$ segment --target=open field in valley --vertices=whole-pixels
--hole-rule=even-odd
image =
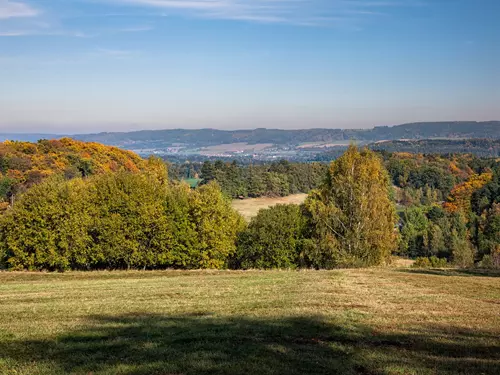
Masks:
[[[278,204],[300,204],[304,202],[307,197],[307,194],[295,194],[285,197],[275,197],[273,198],[269,197],[251,198],[240,200],[233,200],[232,204],[233,208],[239,212],[247,221],[256,216],[260,209],[265,209]]]
[[[201,149],[200,154],[203,155],[209,156],[227,152],[259,152],[264,150],[273,146],[273,143],[264,143],[250,144],[242,142],[239,143],[223,144],[205,147]]]
[[[65,273],[61,274],[0,273],[0,374],[7,374],[371,374],[499,374],[500,365],[500,275],[453,270],[366,269],[331,271],[191,271]]]

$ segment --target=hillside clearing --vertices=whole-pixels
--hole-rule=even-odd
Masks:
[[[232,207],[237,211],[248,221],[252,218],[256,216],[260,209],[265,209],[274,206],[278,204],[300,204],[304,202],[307,197],[307,194],[295,194],[284,197],[276,197],[272,198],[270,197],[250,198],[241,200],[237,199],[232,201]]]
[[[34,374],[286,374],[497,374],[500,367],[500,274],[457,271],[390,269],[366,269],[334,271],[255,271],[243,272],[221,271],[109,272],[50,274],[20,273],[0,273],[0,374]]]

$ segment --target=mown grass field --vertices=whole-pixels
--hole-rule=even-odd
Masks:
[[[105,272],[56,274],[0,273],[0,374],[344,374],[500,374],[500,278],[498,274],[451,271],[422,271],[406,269],[370,269],[331,271],[259,271],[239,272],[223,271]]]
[[[307,194],[296,194],[283,197],[271,197],[249,198],[240,200],[236,199],[232,201],[232,207],[242,215],[245,219],[245,220],[249,221],[258,214],[259,210],[268,208],[274,206],[278,204],[302,204],[305,200],[307,198]]]

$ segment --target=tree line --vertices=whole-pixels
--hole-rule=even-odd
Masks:
[[[237,162],[225,163],[220,160],[213,162],[205,161],[201,168],[199,177],[203,179],[204,184],[213,181],[217,181],[224,193],[231,198],[248,197],[259,197],[264,196],[273,197],[285,196],[298,193],[307,193],[320,186],[324,178],[327,168],[327,164],[315,163],[291,163],[285,160],[281,160],[270,164],[241,166]]]
[[[329,163],[344,154],[345,150],[320,162],[306,163],[290,162],[285,159],[270,163],[244,163],[240,161],[227,162],[220,160],[191,163],[178,163],[169,165],[169,175],[174,180],[198,178],[205,183],[215,180],[219,183],[224,193],[232,198],[245,197],[274,196],[282,196],[298,193],[308,193],[312,190],[317,188],[323,183]],[[448,155],[403,153],[399,152],[391,153],[383,151],[375,151],[383,160],[385,168],[388,170],[392,183],[396,189],[395,198],[400,205],[409,206],[418,202],[423,203],[444,202],[449,195],[454,186],[465,181],[474,174],[480,174],[493,168],[497,162],[494,158],[482,158],[467,154],[452,154]]]
[[[199,170],[205,177],[204,184],[195,189],[170,178],[165,164],[157,159],[141,160],[140,168],[111,170],[68,179],[64,173],[57,173],[28,188],[0,218],[0,267],[8,269],[57,270],[191,268],[327,268],[371,266],[387,263],[392,253],[418,259],[418,265],[443,265],[500,267],[500,168],[497,161],[476,158],[466,155],[447,158],[440,156],[379,153],[351,146],[342,156],[329,164],[294,164],[283,161],[267,165],[241,167],[234,163],[205,163]],[[280,205],[261,211],[248,225],[230,206],[229,196],[258,196],[260,190],[252,188],[267,184],[267,180],[274,181],[264,193],[281,195],[291,191],[311,190],[303,205]]]
[[[216,184],[208,184],[195,191],[184,184],[169,184],[164,162],[151,159],[146,171],[136,173],[124,171],[68,180],[58,177],[53,177],[29,189],[10,210],[0,218],[0,258],[4,268],[16,270],[68,270],[182,268],[222,268],[226,263],[226,258],[235,251],[237,234],[245,227],[242,218],[232,209]]]
[[[185,184],[169,181],[165,166],[161,161],[150,159],[144,171],[135,172],[123,171],[67,180],[60,177],[50,178],[26,191],[15,205],[0,218],[0,263],[6,269],[59,270],[190,268],[304,267],[323,268],[378,265],[387,262],[396,241],[396,215],[390,196],[389,177],[378,157],[368,150],[359,151],[354,146],[340,159],[332,164],[326,174],[324,186],[310,195],[304,206],[282,206],[260,213],[248,228],[239,214],[233,210],[216,182],[211,182],[193,190]],[[277,231],[268,231],[265,216],[270,215]],[[252,247],[257,242],[267,246]]]
[[[488,157],[496,157],[500,156],[500,139],[495,137],[491,138],[480,138],[458,139],[436,139],[406,140],[404,141],[398,140],[375,143],[369,146],[375,150],[391,152],[409,152],[415,154],[443,154],[447,155],[454,154],[473,154],[477,156]]]

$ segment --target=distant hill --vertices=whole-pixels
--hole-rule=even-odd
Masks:
[[[8,141],[9,140],[14,141],[35,142],[42,139],[57,139],[65,137],[61,135],[52,134],[36,133],[0,133],[0,142]]]
[[[313,129],[291,130],[269,129],[240,130],[230,131],[210,129],[188,130],[181,129],[141,131],[121,133],[104,133],[84,135],[74,135],[76,139],[123,146],[138,144],[142,146],[146,144],[156,147],[163,145],[186,144],[201,146],[230,143],[244,142],[252,144],[261,143],[271,143],[281,145],[295,145],[306,142],[329,142],[351,140],[369,141],[409,139],[446,138],[489,138],[493,139],[500,138],[500,121],[491,121],[489,122],[436,122],[416,123],[393,126],[376,127],[372,129]]]
[[[368,137],[375,141],[380,140],[418,139],[443,138],[483,138],[496,139],[500,138],[500,121],[490,121],[488,122],[429,122],[405,124],[391,127],[377,127],[371,130]]]
[[[171,147],[179,144],[200,147],[243,142],[251,144],[268,143],[279,145],[296,145],[308,142],[329,142],[355,140],[371,142],[385,140],[414,139],[447,138],[455,139],[466,138],[477,138],[500,139],[500,121],[478,122],[464,121],[462,122],[431,122],[413,123],[394,126],[382,126],[369,129],[312,129],[290,130],[260,128],[251,130],[234,130],[198,129],[194,130],[184,129],[150,130],[127,132],[110,132],[94,134],[82,134],[69,136],[75,139],[90,142],[97,142],[105,144],[134,149],[161,148]],[[0,134],[0,140],[7,139],[33,141],[38,139],[61,138],[61,136],[45,134]]]
[[[486,157],[500,157],[500,139],[449,139],[445,140],[431,139],[425,140],[388,141],[371,144],[368,146],[375,150],[381,150],[391,152],[417,153],[422,154],[451,154],[466,153]]]

